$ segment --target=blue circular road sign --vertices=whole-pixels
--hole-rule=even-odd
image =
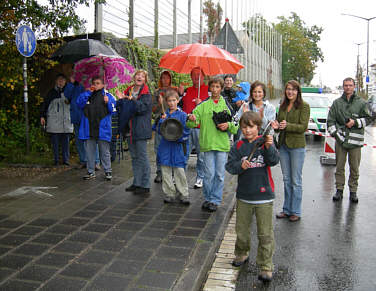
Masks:
[[[18,28],[16,34],[16,45],[18,50],[23,56],[28,57],[32,56],[35,51],[36,47],[36,40],[34,32],[33,32],[29,26],[23,25]]]

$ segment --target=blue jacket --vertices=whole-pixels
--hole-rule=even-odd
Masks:
[[[129,131],[131,140],[138,140],[151,139],[152,135],[151,114],[152,116],[152,97],[150,93],[149,89],[147,85],[143,85],[141,88],[137,99],[127,100],[129,99],[121,99],[117,101],[116,105],[119,110],[119,119],[120,129],[123,131],[125,127],[129,127],[130,131]],[[129,95],[133,86],[127,88],[124,92],[125,95]]]
[[[171,114],[169,112],[166,112],[166,119],[160,119],[157,127],[158,129],[158,133],[161,134],[160,127],[163,122],[164,121],[169,118],[174,118],[179,120],[182,124],[184,129],[182,137],[178,141],[172,142],[173,141],[168,141],[161,135],[162,137],[160,144],[158,148],[157,156],[157,160],[160,165],[165,166],[181,168],[185,168],[189,155],[189,139],[190,129],[186,125],[187,114],[179,108]]]
[[[91,136],[91,132],[95,129],[90,127],[98,116],[95,114],[88,116],[93,116],[88,118],[84,113],[81,120],[79,132],[79,139],[88,140],[86,139],[95,138],[106,141],[111,142],[112,132],[111,120],[111,116],[116,110],[115,106],[116,102],[113,96],[102,88],[101,95],[107,94],[109,100],[107,104],[103,103],[102,108],[98,108],[107,113],[104,117],[100,119],[99,124],[99,128],[95,128],[98,133],[98,136]],[[78,107],[82,110],[88,109],[87,105],[90,105],[90,101],[89,98],[91,98],[93,93],[90,91],[86,91],[79,95],[76,102]]]
[[[250,83],[248,82],[242,82],[236,86],[241,88],[241,91],[236,91],[236,97],[232,99],[233,102],[242,101],[246,101],[249,99],[250,93]]]
[[[77,103],[77,99],[79,95],[85,91],[83,86],[77,83],[78,84],[73,84],[69,82],[68,82],[64,89],[64,94],[66,98],[70,101],[70,108],[71,122],[76,125],[80,125],[80,122],[83,114],[82,109],[78,107]]]

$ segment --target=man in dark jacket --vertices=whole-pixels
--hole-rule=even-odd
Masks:
[[[364,144],[364,128],[371,123],[371,118],[367,109],[366,102],[355,94],[355,81],[351,78],[346,78],[343,82],[343,86],[344,92],[342,96],[334,101],[330,109],[327,120],[327,128],[331,136],[335,137],[336,141],[335,149],[336,153],[336,170],[335,174],[336,192],[333,197],[333,201],[337,201],[342,200],[345,181],[345,167],[347,156],[349,160],[350,174],[348,182],[350,193],[350,201],[354,203],[358,203],[357,193],[359,173],[359,169],[361,158],[361,149]]]

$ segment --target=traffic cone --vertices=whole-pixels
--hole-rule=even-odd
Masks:
[[[325,134],[324,153],[324,154],[320,156],[320,162],[321,164],[330,165],[334,165],[336,164],[335,145],[335,138],[331,136],[326,132]]]

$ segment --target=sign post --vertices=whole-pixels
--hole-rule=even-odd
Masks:
[[[16,34],[16,40],[15,38],[17,48],[21,55],[24,56],[23,67],[24,89],[24,100],[25,114],[26,136],[26,151],[28,155],[30,150],[29,133],[29,128],[28,105],[28,95],[27,72],[27,57],[31,57],[34,53],[36,48],[36,39],[34,33],[29,26],[23,25],[18,28]]]

